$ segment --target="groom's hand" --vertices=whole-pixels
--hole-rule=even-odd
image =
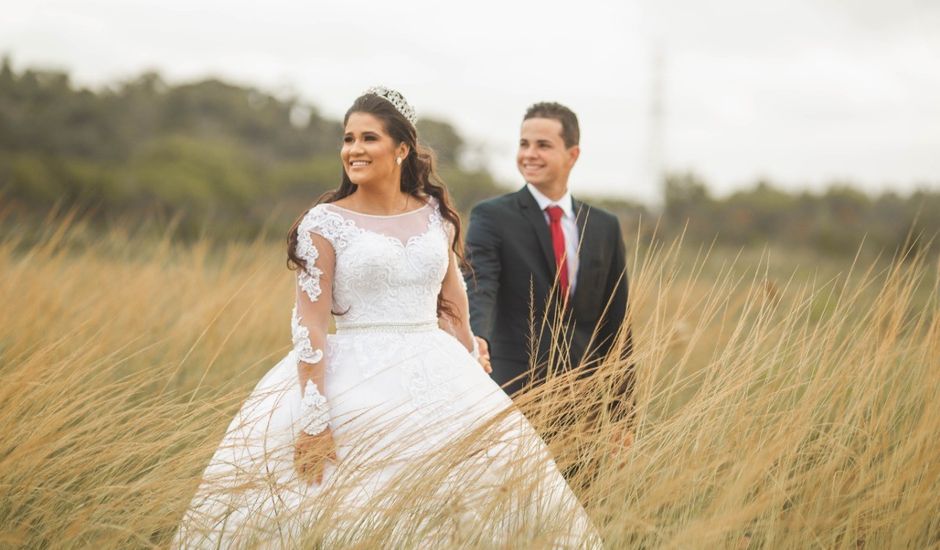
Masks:
[[[492,369],[490,361],[490,356],[488,348],[488,343],[482,338],[478,336],[475,336],[479,351],[479,356],[478,360],[486,373],[491,373]]]

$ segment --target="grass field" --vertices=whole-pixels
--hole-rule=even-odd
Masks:
[[[787,251],[702,251],[678,243],[657,248],[639,242],[630,247],[631,308],[636,341],[637,407],[635,443],[626,450],[610,442],[620,426],[612,421],[548,438],[561,469],[586,459],[596,464],[593,484],[572,483],[610,548],[927,548],[940,546],[940,305],[936,259],[846,261]],[[138,241],[131,229],[97,236],[77,224],[58,221],[37,244],[25,246],[8,234],[0,242],[0,547],[59,548],[166,547],[198,483],[201,471],[238,406],[258,379],[289,350],[293,275],[286,270],[281,242],[180,244],[168,239]],[[607,397],[602,381],[573,386],[562,376],[520,404],[541,433],[553,434],[559,413],[583,415]],[[386,533],[363,533],[362,546],[379,545]],[[602,371],[613,377],[626,366],[612,361]],[[536,539],[518,541],[518,547],[539,547]]]

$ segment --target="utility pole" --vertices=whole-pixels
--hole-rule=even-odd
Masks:
[[[655,43],[653,50],[653,56],[651,66],[651,79],[648,134],[648,153],[647,164],[648,182],[652,189],[656,190],[659,203],[663,200],[664,179],[666,175],[665,137],[665,90],[664,73],[665,55],[661,44]]]

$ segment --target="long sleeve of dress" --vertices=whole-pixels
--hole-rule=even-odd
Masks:
[[[466,284],[461,273],[458,259],[455,253],[451,251],[449,255],[449,261],[447,271],[442,283],[441,296],[456,315],[456,319],[446,315],[439,319],[439,324],[444,330],[450,333],[472,353],[477,349],[470,323],[469,303]],[[449,239],[452,243],[454,239],[453,226],[446,224]]]
[[[335,262],[335,255],[331,243],[302,223],[299,228],[297,250],[298,255],[305,260],[306,265],[297,270],[296,285],[296,299],[292,319],[292,332],[293,348],[298,359],[297,366],[298,381],[305,401],[322,399],[322,391],[326,374],[327,360],[325,352],[332,304],[332,285]],[[313,390],[317,395],[310,395]]]

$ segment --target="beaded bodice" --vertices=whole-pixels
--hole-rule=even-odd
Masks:
[[[320,254],[312,244],[311,233],[321,235],[332,245],[335,255],[332,295],[337,330],[366,325],[399,325],[437,322],[437,300],[448,264],[449,253],[448,236],[436,202],[432,199],[426,206],[404,214],[392,216],[371,216],[347,210],[332,204],[319,204],[307,212],[299,227],[298,252],[312,267]],[[320,295],[318,271],[300,281],[308,295]]]

